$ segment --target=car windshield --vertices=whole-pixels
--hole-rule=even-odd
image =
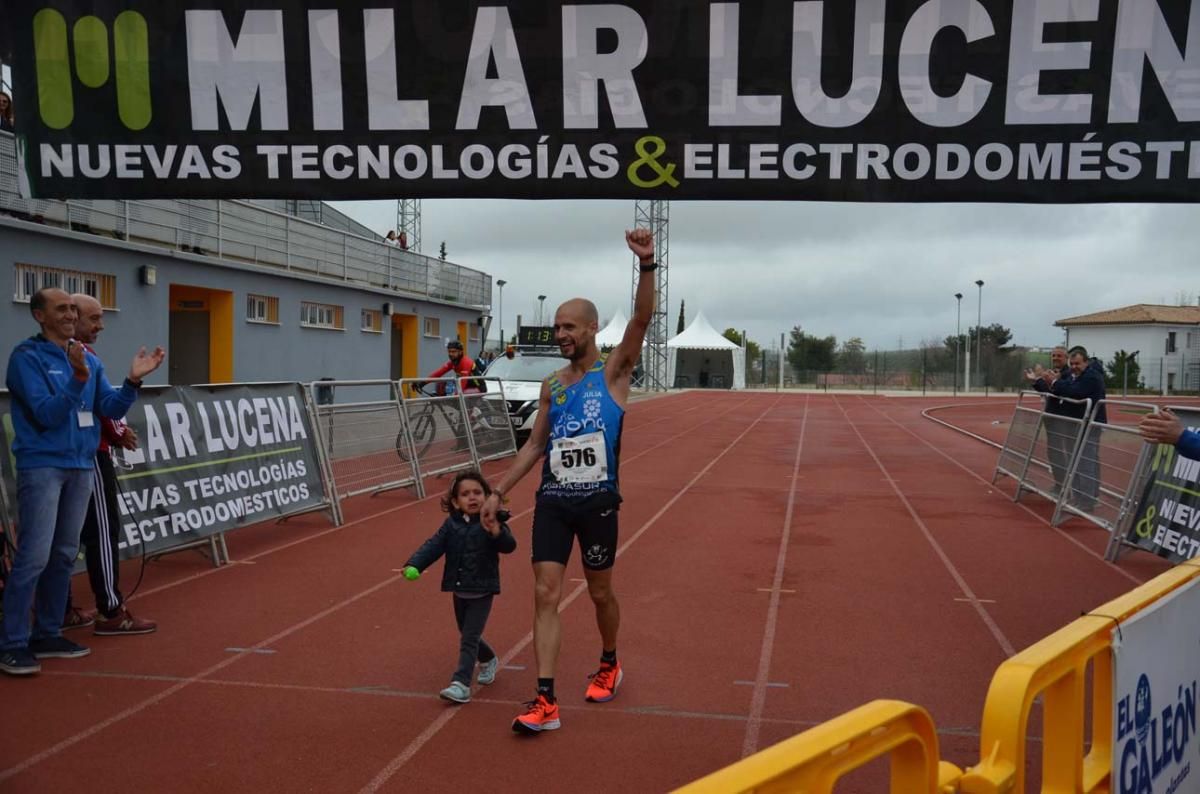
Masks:
[[[489,377],[495,377],[505,380],[528,381],[541,381],[564,365],[564,358],[549,356],[517,356],[511,360],[501,355],[494,361],[485,373]]]

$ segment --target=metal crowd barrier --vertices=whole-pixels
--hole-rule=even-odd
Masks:
[[[1022,391],[1018,396],[1018,401],[1004,445],[1001,451],[993,478],[993,484],[1003,475],[1013,477],[1018,483],[1013,499],[1019,501],[1024,491],[1034,492],[1054,502],[1058,502],[1065,492],[1067,478],[1080,447],[1092,405],[1091,399],[1077,400],[1066,398],[1054,398],[1069,404],[1084,406],[1084,418],[1074,418],[1045,412],[1046,394],[1034,391]],[[1036,397],[1041,403],[1035,410],[1030,404],[1028,397]]]
[[[470,418],[470,435],[476,460],[480,463],[514,455],[518,448],[514,427],[508,411],[502,381],[496,378],[462,379],[480,381],[486,385],[486,393],[467,393],[461,390],[466,415]]]
[[[424,493],[403,414],[396,384],[388,380],[358,380],[354,381],[315,381],[307,385],[316,412],[320,449],[338,500],[356,495],[412,486],[422,498]]]
[[[397,381],[397,392],[400,398],[400,408],[411,443],[407,454],[418,478],[422,479],[476,467],[478,465],[466,402],[455,377],[435,378],[410,378]]]
[[[1137,497],[1138,472],[1149,450],[1135,426],[1117,424],[1111,421],[1099,422],[1095,419],[1103,406],[1108,414],[1126,407],[1145,413],[1156,413],[1158,409],[1154,404],[1108,399],[1098,401],[1091,414],[1079,452],[1071,464],[1064,496],[1057,504],[1051,523],[1056,526],[1070,515],[1075,515],[1098,525],[1118,537],[1117,531]]]

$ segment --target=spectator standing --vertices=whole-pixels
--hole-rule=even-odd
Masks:
[[[11,393],[18,494],[18,545],[3,596],[3,621],[0,625],[0,671],[13,675],[28,675],[40,672],[39,658],[77,658],[91,651],[61,636],[70,577],[78,551],[81,528],[91,495],[95,451],[99,445],[97,414],[120,419],[134,402],[143,378],[161,366],[165,354],[161,347],[148,354],[143,347],[133,359],[128,376],[119,390],[109,384],[101,361],[75,340],[77,313],[69,295],[60,289],[42,288],[30,298],[30,310],[42,331],[17,345],[9,359],[6,382]],[[36,610],[31,631],[30,611]]]
[[[156,630],[156,623],[134,617],[128,609],[119,587],[120,560],[118,551],[120,520],[116,474],[110,451],[110,444],[129,450],[137,448],[137,433],[122,421],[99,415],[100,443],[94,459],[93,490],[82,529],[80,541],[84,549],[89,583],[95,598],[97,614],[85,613],[73,606],[69,587],[66,613],[63,623],[64,630],[96,624],[93,632],[97,635],[126,635],[151,633]],[[75,336],[88,353],[94,353],[91,347],[104,327],[102,304],[87,294],[75,294],[70,297],[76,308],[77,316]]]

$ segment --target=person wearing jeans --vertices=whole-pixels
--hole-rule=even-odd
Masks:
[[[17,345],[9,358],[6,381],[12,396],[12,416],[18,488],[17,547],[3,597],[3,621],[0,625],[0,671],[14,675],[39,673],[41,658],[73,658],[87,655],[90,650],[62,637],[62,621],[84,517],[92,492],[92,468],[99,441],[99,415],[120,419],[134,402],[142,379],[159,367],[166,353],[159,347],[151,354],[142,349],[134,358],[127,378],[119,390],[109,385],[101,361],[74,339],[78,311],[66,291],[43,287],[30,299],[30,310],[42,331]],[[36,605],[32,630],[29,615]]]

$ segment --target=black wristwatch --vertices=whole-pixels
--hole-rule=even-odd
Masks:
[[[652,272],[658,268],[659,264],[656,262],[652,262],[647,264],[639,264],[639,271],[642,273],[647,273]]]
[[[125,379],[125,383],[136,389],[140,389],[142,386],[142,381],[135,381],[127,376]]]

